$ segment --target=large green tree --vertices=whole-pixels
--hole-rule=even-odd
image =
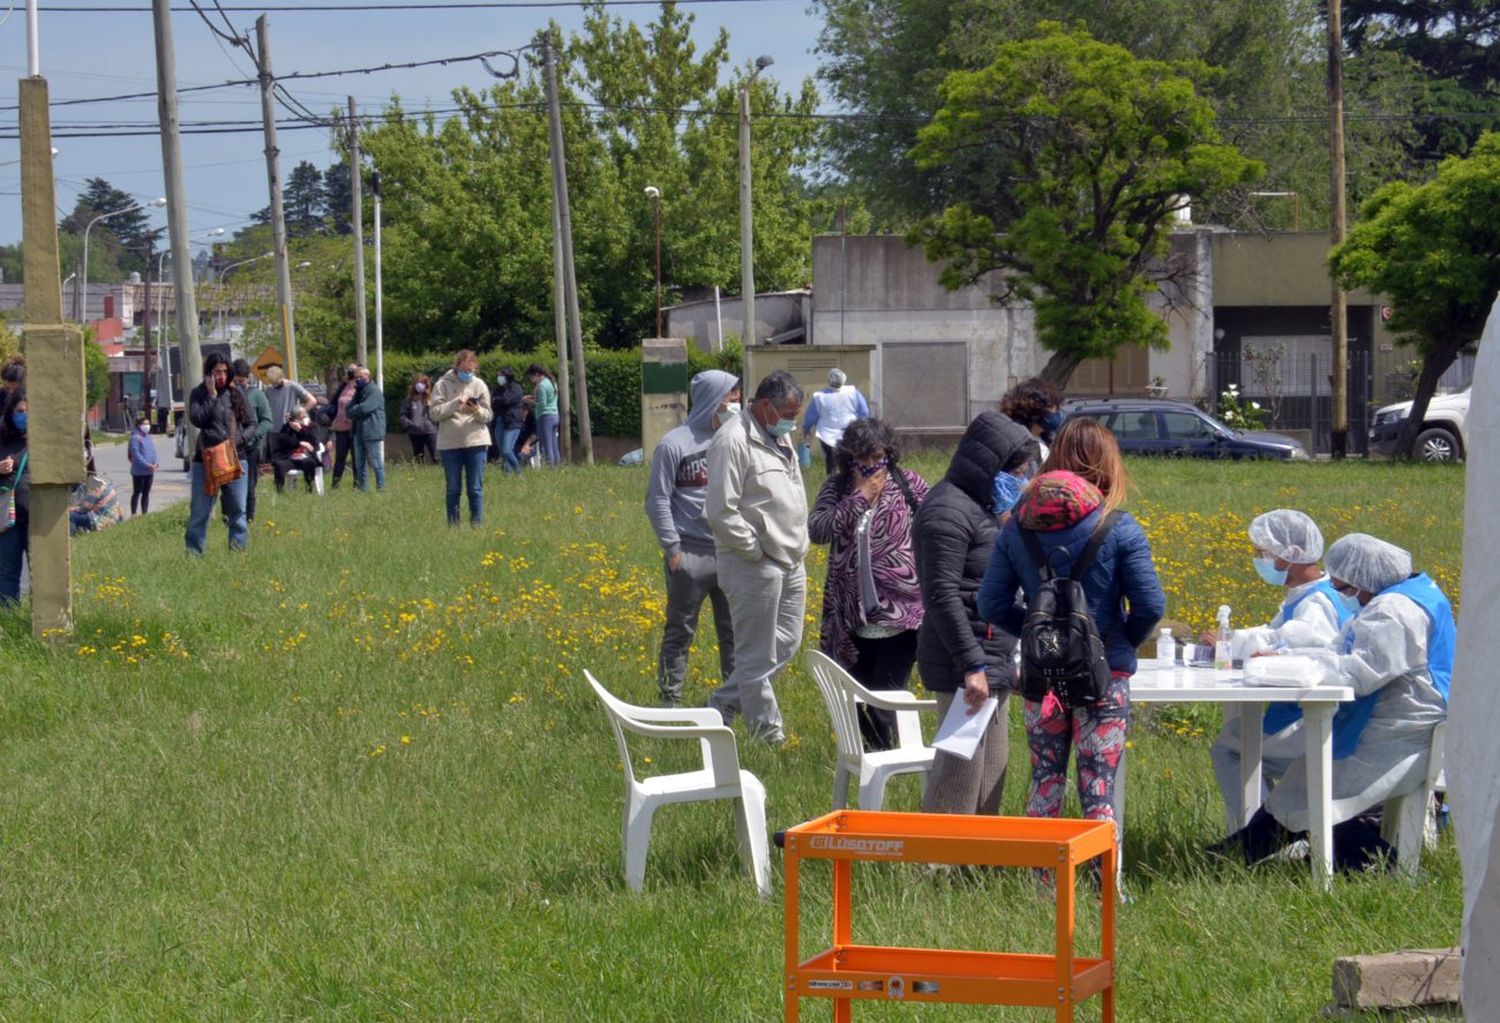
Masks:
[[[1002,45],[987,69],[951,73],[939,91],[945,103],[920,136],[915,152],[918,167],[942,170],[956,165],[981,176],[986,188],[925,221],[916,232],[931,259],[945,263],[940,279],[949,289],[975,284],[994,273],[996,299],[1034,304],[1039,342],[1052,353],[1042,375],[1062,387],[1082,359],[1111,356],[1120,345],[1166,346],[1165,322],[1145,306],[1166,254],[1170,217],[1191,200],[1253,181],[1264,169],[1219,139],[1212,106],[1196,89],[1210,71],[1203,63],[1146,61],[1079,31],[1051,25],[1040,38]]]
[[[1500,222],[1492,213],[1500,207],[1500,133],[1481,135],[1468,157],[1450,157],[1441,164],[1434,178],[1423,184],[1392,183],[1376,193],[1363,207],[1361,220],[1329,258],[1330,267],[1347,287],[1365,287],[1391,299],[1393,312],[1389,325],[1401,342],[1416,349],[1422,364],[1411,409],[1397,451],[1410,452],[1439,379],[1463,349],[1479,342],[1487,316],[1500,290]]]

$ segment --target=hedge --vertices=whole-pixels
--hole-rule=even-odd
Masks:
[[[585,355],[588,378],[590,421],[594,436],[633,437],[640,436],[641,354],[638,348],[627,350],[588,350]],[[415,354],[388,351],[384,357],[385,391],[389,429],[399,433],[400,407],[414,377],[426,372],[434,381],[452,366],[452,353]],[[479,355],[479,376],[492,387],[501,368],[508,365],[521,375],[532,362],[540,363],[556,376],[557,363],[555,350],[545,350],[528,353],[487,352]],[[740,348],[731,342],[721,353],[701,353],[689,348],[689,371],[693,374],[709,368],[739,373],[742,361]],[[529,390],[529,384],[522,378],[521,385]]]

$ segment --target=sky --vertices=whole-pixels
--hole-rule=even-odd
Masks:
[[[530,6],[513,9],[302,12],[276,9],[297,0],[222,0],[236,29],[253,38],[256,15],[268,11],[272,64],[277,75],[433,59],[523,45],[552,18],[569,31],[582,26],[578,5]],[[151,91],[155,89],[155,49],[150,10],[76,13],[47,11],[47,7],[149,8],[149,0],[41,0],[39,20],[41,67],[53,101]],[[57,203],[62,213],[70,211],[87,178],[99,177],[146,202],[164,193],[160,137],[154,134],[125,138],[64,138],[68,125],[157,121],[155,97],[136,100],[52,108]],[[232,234],[268,203],[262,134],[182,135],[184,187],[195,251],[217,227]],[[777,61],[762,77],[779,79],[790,90],[817,71],[813,50],[822,20],[808,11],[808,0],[729,0],[681,6],[691,16],[701,50],[722,27],[729,32],[731,61],[742,66],[767,53]],[[493,81],[478,62],[288,83],[294,97],[321,114],[353,94],[361,112],[380,110],[395,92],[408,112],[451,105],[451,89],[463,85],[481,89]],[[189,9],[172,15],[178,88],[254,77],[250,58],[217,39],[198,15]],[[260,95],[254,85],[181,95],[180,121],[260,120]],[[24,0],[0,0],[15,10],[0,26],[0,108],[14,126],[17,80],[27,74]],[[17,141],[0,139],[0,243],[19,242],[22,232]],[[324,169],[332,160],[326,130],[285,130],[286,112],[278,108],[282,176],[304,158]],[[627,21],[650,22],[658,10],[655,6],[615,6],[610,13]],[[327,5],[353,6],[361,0],[316,0]],[[165,225],[164,213],[153,210],[153,224]]]

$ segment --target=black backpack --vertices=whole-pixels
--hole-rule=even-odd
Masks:
[[[1105,696],[1111,677],[1106,651],[1091,615],[1081,580],[1093,563],[1099,549],[1120,513],[1111,511],[1099,523],[1066,577],[1057,577],[1033,530],[1022,528],[1020,533],[1042,581],[1029,602],[1020,638],[1021,664],[1021,693],[1026,700],[1040,701],[1051,691],[1067,708],[1093,705]]]

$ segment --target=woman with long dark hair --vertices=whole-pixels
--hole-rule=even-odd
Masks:
[[[25,385],[23,380],[13,388],[6,390],[0,420],[0,492],[11,492],[15,510],[15,523],[0,532],[0,606],[14,606],[19,600],[23,557],[29,557],[29,516],[30,472],[28,453],[27,408]]]
[[[924,616],[912,537],[912,523],[929,487],[919,474],[899,467],[900,449],[894,431],[880,419],[858,419],[845,427],[835,452],[836,472],[825,480],[807,522],[810,540],[831,545],[824,594],[820,648],[869,690],[906,689],[916,657],[918,629]],[[895,713],[860,706],[860,727],[868,749],[888,750],[895,745]]]
[[[190,512],[185,534],[185,544],[190,554],[204,554],[208,523],[220,494],[228,526],[228,542],[231,550],[242,551],[249,545],[246,501],[248,482],[244,475],[219,487],[216,494],[206,493],[202,451],[230,439],[239,447],[255,433],[256,417],[245,394],[230,382],[231,361],[215,351],[204,358],[204,380],[191,390],[188,405],[189,422],[200,431],[192,456],[190,483]]]
[[[431,382],[428,374],[416,374],[402,404],[400,421],[410,441],[415,461],[419,463],[427,462],[434,463],[438,460],[436,444],[438,428],[430,412]]]

